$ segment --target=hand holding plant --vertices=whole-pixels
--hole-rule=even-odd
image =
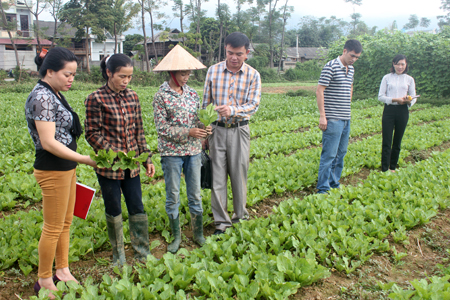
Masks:
[[[215,111],[215,107],[211,102],[204,110],[200,110],[198,114],[200,120],[205,126],[206,127],[210,125],[213,122],[217,120],[217,112]]]

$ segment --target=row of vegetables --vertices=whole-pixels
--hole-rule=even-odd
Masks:
[[[374,252],[389,251],[390,246],[385,237],[391,234],[396,242],[406,239],[406,230],[416,225],[425,223],[436,214],[437,209],[447,207],[450,192],[447,184],[450,171],[444,162],[450,156],[448,152],[438,153],[413,167],[402,160],[412,151],[423,150],[450,140],[450,122],[447,118],[450,107],[432,108],[426,105],[417,105],[412,112],[408,129],[403,140],[400,165],[404,167],[395,177],[374,171],[364,183],[356,187],[348,186],[333,192],[328,197],[313,195],[302,200],[292,199],[284,202],[267,218],[260,218],[242,223],[226,233],[220,241],[210,237],[206,245],[189,253],[181,250],[185,257],[167,254],[159,261],[150,256],[146,265],[138,266],[134,272],[128,267],[116,271],[120,278],[113,280],[107,275],[99,285],[88,279],[83,286],[74,286],[68,291],[61,287],[61,292],[67,292],[65,299],[75,299],[76,295],[86,299],[185,299],[187,293],[193,293],[199,299],[259,299],[285,299],[299,289],[329,275],[330,267],[350,273],[370,258]],[[249,172],[248,205],[252,206],[271,195],[308,188],[316,183],[320,154],[320,132],[316,127],[317,119],[315,101],[275,96],[264,101],[252,125],[252,160]],[[24,123],[6,115],[0,123],[12,125],[0,128],[0,151],[5,157],[0,162],[0,210],[8,210],[20,204],[23,208],[42,199],[40,191],[32,174],[34,157],[32,145]],[[0,271],[17,264],[25,275],[29,274],[38,263],[37,249],[42,223],[42,213],[33,209],[27,212],[21,211],[0,218]],[[374,99],[353,103],[352,138],[359,137],[350,143],[343,176],[355,174],[364,167],[375,169],[380,167],[381,136],[379,132],[382,108]],[[75,219],[71,234],[70,261],[75,261],[100,248],[108,241],[103,206],[97,197],[92,206],[87,220]],[[164,206],[165,194],[159,155],[153,157],[157,172],[154,180],[141,175],[144,205],[149,215],[149,231],[157,231],[169,241],[168,224]],[[77,171],[80,182],[98,188],[97,180],[91,168],[81,165]],[[180,221],[183,225],[189,223],[185,186],[182,184]],[[209,191],[202,191],[205,225],[212,223]],[[85,140],[80,140],[80,152],[89,153],[90,149]],[[147,128],[148,140],[156,140],[154,128]],[[144,109],[144,120],[153,118],[148,105]],[[128,225],[124,224],[125,238],[128,243]],[[287,116],[279,121],[275,116],[283,113]]]
[[[356,186],[347,186],[333,191],[327,196],[314,194],[302,199],[290,199],[281,203],[269,217],[255,219],[240,223],[220,237],[209,237],[204,247],[188,252],[181,249],[181,255],[165,254],[160,261],[150,255],[146,264],[135,266],[134,271],[128,266],[115,272],[119,275],[115,280],[105,274],[101,283],[96,284],[88,278],[83,286],[71,284],[69,289],[62,287],[59,293],[66,292],[64,299],[109,299],[186,299],[187,294],[196,299],[285,299],[296,292],[300,287],[309,285],[318,280],[329,276],[331,268],[350,273],[366,261],[375,253],[391,251],[391,246],[387,239],[388,235],[398,242],[408,239],[405,232],[412,227],[429,222],[437,213],[439,209],[447,208],[450,203],[450,189],[448,185],[450,178],[450,150],[435,153],[427,160],[407,165],[395,174],[373,171],[364,182]],[[447,277],[433,280],[431,284],[448,287]],[[44,291],[38,299],[45,299]]]

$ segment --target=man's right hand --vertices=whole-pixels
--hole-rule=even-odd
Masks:
[[[320,130],[325,131],[327,128],[327,120],[325,116],[320,116],[319,121],[319,129],[322,129]]]

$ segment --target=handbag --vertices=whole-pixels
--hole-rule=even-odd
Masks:
[[[212,163],[210,158],[206,150],[202,150],[201,155],[201,164],[202,162],[201,169],[201,188],[204,189],[211,189],[212,185]]]

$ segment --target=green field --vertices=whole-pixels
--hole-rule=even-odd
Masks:
[[[375,255],[393,253],[393,246],[406,243],[411,229],[427,223],[450,204],[450,178],[449,151],[430,151],[450,141],[450,105],[435,107],[429,104],[417,104],[412,108],[408,126],[403,140],[399,172],[380,173],[382,104],[374,98],[352,103],[351,139],[343,173],[344,179],[367,173],[361,181],[348,184],[326,196],[310,193],[316,184],[320,155],[321,132],[318,128],[318,115],[315,98],[289,97],[283,94],[264,94],[258,111],[251,121],[251,158],[248,183],[248,206],[254,218],[230,229],[219,239],[211,236],[202,248],[179,250],[180,255],[164,254],[160,260],[151,257],[146,264],[112,271],[108,264],[110,253],[102,200],[98,194],[85,221],[75,217],[71,231],[70,262],[89,261],[93,269],[104,270],[104,264],[109,268],[103,277],[90,278],[88,274],[80,274],[84,286],[71,286],[64,299],[186,299],[274,299],[301,298],[303,287],[316,286],[335,273],[350,275],[363,268]],[[39,204],[43,197],[33,175],[34,147],[27,131],[24,108],[27,93],[0,93],[3,110],[0,120],[0,183],[0,263],[0,286],[10,284],[24,297],[30,297],[32,289],[31,282],[37,279],[37,246],[43,222]],[[163,175],[157,150],[156,133],[153,121],[152,100],[157,88],[135,88],[141,100],[147,142],[154,153],[156,176],[150,180],[141,172],[144,205],[149,217],[149,230],[153,238],[152,249],[160,248],[169,242],[169,223],[164,209],[165,195]],[[89,92],[81,89],[64,93],[73,107],[84,120],[84,100]],[[99,190],[96,175],[90,167],[82,165],[77,168],[78,181]],[[213,221],[208,190],[202,191],[205,227],[210,228]],[[187,207],[186,190],[182,184],[180,221],[187,229],[190,218]],[[269,199],[278,199],[271,213],[259,211]],[[91,149],[82,137],[77,151],[87,155]],[[0,299],[12,297],[13,291],[0,292]],[[128,225],[124,222],[125,241],[129,242]],[[429,154],[421,159],[410,159],[424,152]],[[95,259],[95,254],[105,254],[99,259]]]

